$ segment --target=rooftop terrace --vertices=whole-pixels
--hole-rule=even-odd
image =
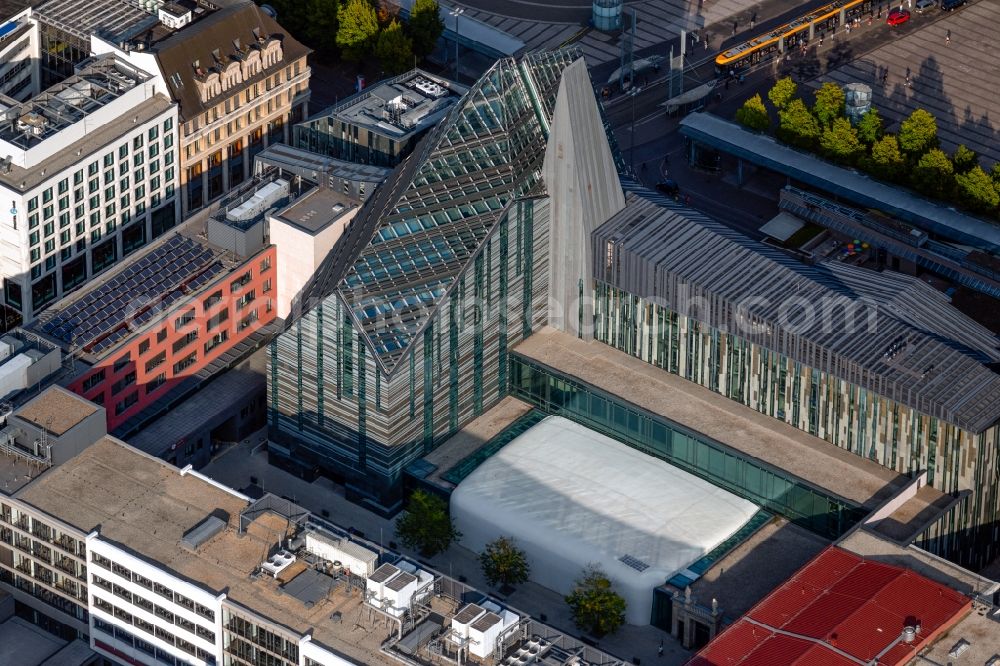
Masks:
[[[871,510],[878,506],[906,482],[906,478],[873,462],[841,449],[778,420],[759,413],[708,389],[669,373],[599,342],[582,340],[562,332],[546,327],[519,344],[513,351],[517,354],[579,379],[593,386],[713,439],[735,450],[787,472],[817,487]]]

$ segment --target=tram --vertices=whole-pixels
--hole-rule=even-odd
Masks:
[[[835,0],[769,32],[734,46],[718,54],[715,60],[717,74],[722,75],[730,74],[753,66],[777,53],[780,44],[783,38],[785,51],[809,39],[809,29],[811,24],[815,24],[814,34],[818,36],[827,32],[833,32],[838,26],[842,12],[847,23],[859,17],[872,13],[875,6],[875,0]]]

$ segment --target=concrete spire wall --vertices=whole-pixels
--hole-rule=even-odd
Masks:
[[[625,200],[585,62],[580,58],[564,69],[553,114],[543,167],[543,177],[551,202],[550,235],[549,324],[571,334],[591,338],[593,275],[590,244],[591,232],[625,207]],[[581,280],[584,297],[581,328],[580,304]]]

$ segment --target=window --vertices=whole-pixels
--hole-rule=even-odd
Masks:
[[[166,360],[166,351],[161,351],[155,356],[151,359],[145,364],[145,370],[147,374],[151,372],[154,369],[163,364]]]
[[[138,134],[133,140],[133,150],[139,150],[143,145],[143,136]]]
[[[131,353],[126,353],[121,357],[117,359],[114,363],[114,367],[113,372],[115,373],[119,372],[127,366],[131,361]]]
[[[121,379],[115,382],[112,386],[112,395],[116,395],[126,388],[134,384],[136,380],[136,372],[133,370]]]
[[[186,326],[195,319],[195,309],[192,307],[175,319],[175,331],[178,331]]]
[[[140,342],[138,349],[138,353],[141,355],[147,353],[150,347],[150,340],[147,338]]]
[[[236,307],[237,311],[242,310],[255,300],[255,290],[251,290],[236,300]]]
[[[116,404],[115,409],[115,416],[122,414],[138,402],[138,390],[132,392]]]
[[[206,354],[208,353],[218,346],[224,343],[228,340],[228,330],[224,330],[210,338],[204,345],[204,350]]]
[[[165,340],[167,336],[167,332],[166,329],[162,329],[157,332],[157,343],[161,343]]]
[[[267,256],[262,259],[260,263],[259,273],[263,273],[267,271],[271,268],[271,257]]]
[[[166,382],[166,377],[165,373],[161,372],[149,381],[146,386],[146,394],[148,395],[152,393],[156,390]]]
[[[173,353],[175,354],[193,342],[198,339],[198,331],[194,330],[177,340],[173,344]]]
[[[84,380],[82,387],[84,392],[87,392],[105,380],[105,370],[102,369],[92,374]]]
[[[218,303],[222,300],[222,290],[217,290],[205,299],[203,306],[206,310],[212,307]]]
[[[218,312],[218,313],[209,319],[207,323],[207,330],[211,331],[229,319],[229,310],[228,307]]]
[[[193,351],[187,356],[174,364],[173,369],[174,376],[175,375],[179,374],[196,363],[197,359],[197,351]]]
[[[173,122],[172,118],[168,118],[164,121],[163,126],[164,133],[165,132],[169,132],[173,127]]]
[[[230,284],[231,293],[237,293],[247,284],[252,280],[252,271],[248,270],[242,275]]]
[[[120,160],[126,159],[129,153],[129,148],[127,143],[120,146],[118,152],[119,161]]]
[[[159,135],[159,130],[158,126],[154,126],[150,127],[148,131],[148,140],[151,142],[157,139]]]
[[[249,315],[242,319],[239,323],[237,327],[237,332],[241,332],[249,327],[258,320],[258,311],[255,309],[250,312]]]

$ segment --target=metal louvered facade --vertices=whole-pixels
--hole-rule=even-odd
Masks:
[[[633,194],[625,211],[595,232],[595,339],[903,474],[928,470],[928,482],[945,493],[972,491],[972,496],[922,537],[922,545],[968,564],[982,564],[1000,554],[995,545],[1000,517],[998,467],[1000,448],[1000,374],[990,368],[1000,359],[997,337],[952,308],[941,294],[913,278],[895,274],[879,274],[836,263],[810,267],[795,263],[686,210],[671,209]],[[816,315],[810,324],[792,315],[808,308]]]

